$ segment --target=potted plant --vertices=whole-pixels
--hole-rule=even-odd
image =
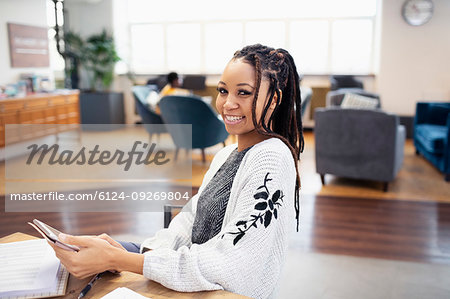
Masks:
[[[76,66],[81,66],[81,81],[86,84],[88,88],[81,89],[80,98],[80,106],[81,120],[82,124],[124,124],[124,116],[123,93],[111,92],[110,87],[113,81],[115,63],[120,60],[116,52],[113,37],[104,30],[100,34],[96,34],[84,39],[71,31],[65,35],[66,52],[71,54],[75,59],[78,62]],[[70,72],[78,72],[78,67],[70,69]]]

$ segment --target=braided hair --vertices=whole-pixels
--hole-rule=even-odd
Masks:
[[[304,148],[304,143],[301,113],[301,97],[299,85],[299,78],[293,58],[286,50],[280,48],[276,49],[258,44],[247,46],[240,50],[235,52],[233,58],[234,60],[241,59],[256,68],[256,82],[255,93],[252,105],[252,120],[257,132],[263,135],[278,138],[284,142],[289,148],[295,161],[300,160],[300,154]],[[262,78],[269,80],[268,100],[264,108],[260,119],[256,120],[256,105]],[[298,169],[298,163],[296,161],[295,165],[297,175],[295,193],[295,207],[297,226],[297,232],[299,227],[299,191],[301,184]],[[265,122],[267,112],[276,94],[276,105],[273,112],[267,122]]]

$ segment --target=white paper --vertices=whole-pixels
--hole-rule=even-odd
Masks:
[[[139,294],[129,289],[124,287],[120,287],[109,293],[101,298],[102,299],[145,299],[150,298]]]
[[[0,294],[13,291],[38,290],[52,288],[56,283],[57,274],[60,263],[56,257],[52,248],[48,245],[46,240],[42,239],[33,240],[9,243],[5,244],[0,244],[0,259],[1,263],[0,272]]]

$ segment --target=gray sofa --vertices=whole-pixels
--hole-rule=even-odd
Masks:
[[[396,177],[403,161],[403,153],[406,134],[404,126],[399,125],[399,117],[379,110],[344,109],[337,107],[315,109],[315,138],[316,170],[321,176],[322,183],[325,184],[325,174],[331,174],[342,177],[371,180],[383,182],[383,190],[387,191],[388,183]]]

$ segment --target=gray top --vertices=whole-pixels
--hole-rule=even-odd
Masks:
[[[193,225],[192,232],[192,243],[203,244],[218,234],[221,229],[233,182],[235,176],[242,160],[246,153],[251,147],[239,152],[235,149],[216,173],[200,195],[198,201],[196,215]]]

